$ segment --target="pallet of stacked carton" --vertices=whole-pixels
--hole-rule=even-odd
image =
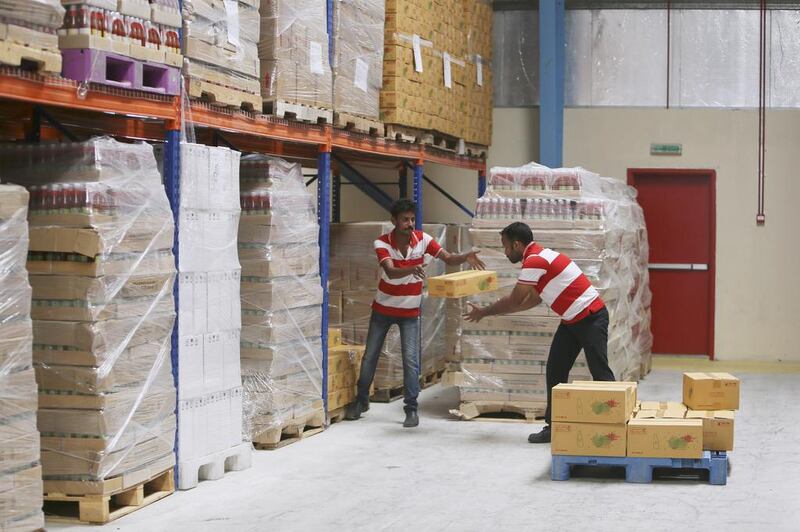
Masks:
[[[331,123],[333,119],[332,72],[330,66],[326,0],[263,0],[261,7],[261,38],[257,47],[261,63],[262,93],[265,113],[284,118],[313,123]]]
[[[322,392],[321,309],[323,294],[319,273],[318,227],[314,199],[306,189],[300,165],[262,156],[242,157],[240,191],[242,216],[239,227],[239,258],[242,269],[241,293],[242,321],[241,353],[244,400],[245,434],[257,448],[275,449],[324,430],[325,417]]]
[[[187,60],[184,65],[188,93],[191,98],[204,100],[212,105],[261,112],[261,71],[258,54],[258,46],[260,34],[259,0],[183,0],[182,5],[183,20],[184,54]]]
[[[375,256],[374,242],[379,236],[392,230],[392,224],[387,222],[362,222],[331,225],[331,246],[330,287],[334,303],[341,301],[341,323],[334,326],[341,328],[345,343],[365,344],[373,303],[380,278],[380,267]],[[445,299],[433,298],[423,291],[422,311],[420,365],[421,384],[423,388],[438,383],[444,367],[446,322]],[[387,336],[376,370],[372,400],[387,402],[401,398],[403,394],[403,366],[399,329],[391,328]],[[447,226],[440,224],[424,224],[422,229],[441,243],[445,243]],[[430,277],[445,273],[445,263],[428,257],[426,261],[426,272]],[[333,307],[330,314],[334,315],[340,312]]]
[[[146,0],[62,0],[66,11],[58,35],[58,43],[63,59],[63,76],[79,81],[158,94],[177,95],[181,89],[180,71],[183,60],[181,52],[181,20],[178,0],[157,0],[152,3]]]
[[[489,5],[479,0],[445,0],[421,3],[408,0],[391,0],[386,2],[386,18],[384,43],[384,82],[381,94],[381,116],[386,125],[386,136],[399,140],[429,144],[461,153],[466,151],[465,142],[490,142],[491,122],[491,85],[490,69],[491,41],[492,11]],[[485,155],[485,150],[478,150],[473,146],[472,153]]]
[[[384,135],[383,125],[380,121],[380,92],[382,85],[385,6],[384,0],[341,0],[333,3],[333,34],[334,40],[333,63],[333,94],[334,126],[345,129],[373,135]]]
[[[61,27],[65,11],[58,0],[6,0],[0,4],[0,64],[21,67],[31,66],[42,73],[61,73],[62,59],[59,51],[57,30]]]
[[[183,143],[181,147],[181,180],[179,224],[179,272],[178,357],[180,371],[178,381],[178,489],[194,488],[199,480],[218,479],[228,470],[238,471],[250,467],[252,445],[242,437],[242,391],[240,366],[241,306],[240,291],[241,277],[237,246],[240,211],[239,182],[240,153],[229,149]]]
[[[25,266],[28,250],[28,231],[27,214],[29,195],[23,187],[15,185],[0,185],[0,302],[0,405],[0,530],[24,532],[43,528],[41,464],[40,460],[39,435],[36,424],[37,393],[32,356],[31,291]]]
[[[361,361],[363,357],[365,346],[342,344],[342,335],[340,329],[329,329],[328,344],[328,416],[331,423],[341,421],[344,417],[346,407],[355,401],[357,393],[357,384]]]
[[[80,521],[106,522],[142,506],[136,495],[143,489],[150,494],[143,502],[149,504],[173,492],[176,393],[172,376],[171,342],[175,313],[173,294],[175,264],[172,252],[174,223],[151,147],[146,144],[123,144],[105,137],[81,143],[0,147],[0,166],[4,175],[26,186],[30,193],[30,249],[27,263],[32,289],[33,347],[34,367],[39,390],[38,427],[41,434],[42,466],[46,512],[68,512]],[[110,497],[122,502],[122,507],[110,504]]]

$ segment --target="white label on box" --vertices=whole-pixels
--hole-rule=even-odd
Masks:
[[[477,85],[482,87],[483,85],[483,76],[482,59],[480,55],[477,55],[477,61],[476,59],[477,67]]]
[[[451,89],[452,87],[452,82],[451,59],[449,53],[445,52],[444,51],[443,56],[444,83],[445,87]]]
[[[311,73],[320,75],[324,73],[322,59],[322,46],[319,42],[311,41],[309,43],[309,64]]]
[[[421,48],[421,44],[420,35],[414,34],[412,38],[412,42],[414,57],[415,68],[416,72],[421,73],[423,72],[423,68]]]
[[[360,89],[365,92],[369,91],[368,90],[368,79],[369,67],[368,63],[360,58],[356,58],[355,75],[354,83],[355,87]]]
[[[239,34],[240,34],[239,13],[238,0],[224,0],[226,14],[227,32],[227,39],[230,44],[237,47],[241,46]]]

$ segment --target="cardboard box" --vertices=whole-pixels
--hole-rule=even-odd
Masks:
[[[483,271],[471,270],[429,278],[427,287],[429,296],[434,297],[438,297],[459,298],[486,292],[497,290],[498,286],[497,274],[493,271]]]
[[[704,411],[688,410],[686,413],[686,419],[702,419],[703,423],[703,450],[728,451],[733,450],[734,444],[734,410]]]
[[[699,419],[633,419],[628,424],[628,456],[637,457],[678,458],[701,458],[703,450],[703,422]]]
[[[636,401],[637,388],[635,383],[615,382],[592,382],[579,381],[569,384],[560,384],[552,389],[552,421],[558,421],[592,423],[621,424],[627,422],[632,416]]]
[[[683,403],[667,402],[643,401],[639,403],[639,409],[634,416],[638,419],[684,419],[687,409]]]
[[[341,329],[329,328],[328,331],[328,348],[335,347],[341,345],[342,341],[342,333]]]
[[[683,402],[692,410],[737,410],[739,406],[740,380],[729,373],[683,373]]]
[[[627,438],[627,429],[626,424],[574,423],[554,422],[552,426],[552,435],[551,450],[553,455],[600,456],[616,456],[621,457],[626,456]]]

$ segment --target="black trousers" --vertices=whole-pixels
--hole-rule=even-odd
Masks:
[[[563,323],[559,325],[550,348],[546,369],[547,391],[547,405],[545,415],[545,421],[549,424],[551,420],[551,389],[558,384],[568,382],[569,374],[581,349],[584,350],[591,375],[595,381],[614,381],[615,377],[608,364],[607,348],[608,338],[609,316],[607,309],[603,309],[586,317],[577,323],[569,325]]]

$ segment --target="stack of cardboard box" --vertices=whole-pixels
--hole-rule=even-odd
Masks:
[[[342,0],[333,3],[334,46],[333,75],[333,105],[336,112],[378,120],[380,93],[382,85],[385,0]]]
[[[733,450],[734,438],[734,412],[739,409],[740,383],[739,379],[727,373],[685,373],[683,377],[683,401],[687,408],[685,419],[701,419],[703,424],[703,448],[707,450],[724,451]]]
[[[46,492],[90,494],[103,491],[103,480],[122,476],[126,485],[151,477],[174,466],[175,411],[176,401],[170,353],[172,331],[175,317],[172,293],[175,273],[173,254],[173,219],[151,147],[146,144],[121,144],[105,137],[82,143],[1,147],[0,164],[7,179],[11,175],[31,192],[29,219],[31,227],[28,266],[32,288],[33,352],[39,392],[38,426],[41,433],[42,461]]]
[[[42,71],[57,73],[61,73],[62,63],[56,31],[62,24],[65,11],[58,0],[43,0],[36,2],[25,0],[5,0],[0,7],[0,57],[0,63],[16,66],[21,66],[23,59],[39,62]]]
[[[345,343],[365,344],[374,299],[380,277],[380,268],[374,250],[374,240],[393,229],[392,224],[385,222],[331,224],[330,293],[330,323],[334,326],[341,328]],[[444,299],[428,297],[427,292],[423,292],[422,315],[422,338],[420,358],[420,375],[425,376],[439,371],[444,368],[446,317]],[[378,364],[374,383],[377,390],[393,389],[403,385],[403,365],[399,330],[393,327],[388,335]],[[447,241],[446,226],[442,224],[425,224],[422,228],[441,244]],[[446,268],[443,262],[428,257],[426,271],[429,277],[443,274]]]
[[[313,198],[306,189],[300,165],[262,156],[246,156],[241,161],[241,193],[242,217],[239,227],[239,257],[242,268],[242,335],[241,352],[246,435],[256,443],[274,443],[273,436],[286,426],[303,424],[303,420],[315,420],[321,426],[324,416],[322,394],[321,308],[323,297],[319,273],[318,229]]]
[[[365,347],[356,345],[347,345],[342,343],[341,329],[329,329],[328,344],[328,411],[331,415],[355,401],[357,392],[357,383]]]
[[[182,4],[184,27],[184,54],[187,59],[184,73],[188,79],[188,93],[193,98],[210,97],[212,101],[224,105],[239,107],[257,111],[261,110],[261,91],[258,46],[260,34],[259,0],[184,0]]]
[[[182,144],[179,239],[179,368],[178,388],[179,404],[178,460],[179,470],[178,489],[188,489],[197,485],[199,468],[215,461],[217,455],[239,456],[238,469],[249,464],[249,444],[242,445],[242,395],[240,363],[241,305],[240,295],[241,275],[238,257],[238,225],[240,216],[239,185],[240,153],[226,148],[217,148],[194,144]]]
[[[434,131],[473,143],[489,145],[491,137],[491,79],[490,74],[491,40],[482,36],[491,36],[492,18],[491,6],[478,0],[387,0],[386,13],[384,56],[384,84],[381,96],[381,116],[386,123]]]
[[[20,532],[44,527],[42,509],[42,471],[40,463],[39,436],[36,426],[37,391],[32,363],[32,329],[30,315],[31,290],[25,265],[28,249],[28,226],[27,221],[28,193],[23,187],[12,185],[0,185],[0,389],[0,529]]]
[[[273,112],[278,113],[282,103],[298,104],[314,108],[332,110],[332,74],[330,66],[326,8],[326,0],[262,0],[261,13],[261,37],[258,48],[261,64],[263,101],[273,104]],[[303,116],[294,109],[298,119]]]

